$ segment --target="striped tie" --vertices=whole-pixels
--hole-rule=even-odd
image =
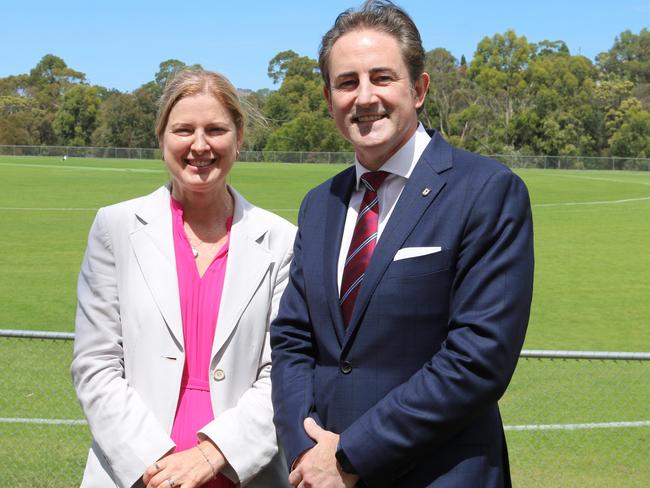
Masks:
[[[376,245],[378,225],[379,207],[377,191],[389,173],[382,171],[365,173],[360,177],[366,188],[359,211],[347,257],[345,263],[342,278],[340,294],[340,303],[345,324],[348,325],[351,318],[355,302],[369,262]]]

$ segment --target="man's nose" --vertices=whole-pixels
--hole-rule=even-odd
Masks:
[[[356,103],[361,106],[368,106],[376,101],[375,86],[368,80],[360,80],[359,83]]]

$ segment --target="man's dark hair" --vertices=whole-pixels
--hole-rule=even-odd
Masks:
[[[366,29],[376,30],[390,35],[396,39],[405,63],[408,69],[410,80],[413,85],[424,71],[425,53],[419,32],[413,21],[405,11],[388,0],[366,0],[358,10],[349,9],[341,13],[337,18],[332,28],[323,36],[319,52],[319,65],[326,87],[330,89],[329,70],[329,63],[332,48],[336,41],[345,34],[355,30]]]

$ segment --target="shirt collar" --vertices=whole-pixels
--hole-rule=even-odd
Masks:
[[[380,170],[408,179],[430,140],[430,137],[420,122],[415,132],[407,142],[390,158],[381,166]],[[360,177],[365,173],[370,171],[361,164],[355,155],[356,185],[356,189],[359,190]]]

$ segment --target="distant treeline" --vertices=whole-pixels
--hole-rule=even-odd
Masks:
[[[432,80],[426,104],[420,116],[424,126],[437,129],[456,145],[482,153],[644,157],[650,157],[650,31],[645,27],[638,35],[627,30],[616,37],[611,49],[598,55],[594,62],[581,55],[572,55],[564,41],[531,42],[511,30],[482,39],[469,63],[464,56],[457,60],[446,48],[436,48],[426,53],[426,68]],[[88,84],[85,74],[68,67],[64,60],[48,53],[29,73],[0,78],[0,144],[130,147],[157,147],[153,128],[158,98],[167,80],[186,65],[182,61],[171,59],[162,62],[153,80],[130,93]],[[323,85],[316,61],[289,50],[277,54],[268,64],[268,74],[278,89],[241,90],[242,97],[258,116],[250,118],[244,149],[275,151],[345,151],[351,148],[337,132],[323,96]]]

